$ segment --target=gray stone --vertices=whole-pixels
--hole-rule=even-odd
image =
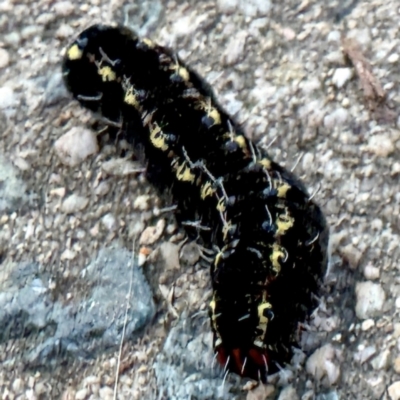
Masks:
[[[155,312],[155,307],[150,289],[140,269],[133,260],[130,252],[120,248],[108,248],[100,251],[98,258],[81,272],[82,283],[92,288],[85,299],[73,301],[66,304],[52,300],[51,294],[45,284],[49,277],[41,273],[38,265],[33,263],[21,264],[11,277],[12,286],[0,295],[0,326],[4,327],[0,333],[0,342],[12,339],[16,339],[40,332],[40,341],[33,350],[26,355],[26,361],[31,365],[51,366],[60,361],[76,358],[88,359],[110,348],[116,348],[120,344],[125,323],[125,314],[128,306],[124,340],[134,339],[134,334],[150,321]],[[126,303],[131,281],[132,283],[129,305]]]

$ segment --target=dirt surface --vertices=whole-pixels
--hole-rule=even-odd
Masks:
[[[399,223],[400,126],[399,67],[400,58],[399,5],[395,0],[346,1],[290,0],[276,4],[268,0],[168,1],[92,1],[80,4],[68,1],[0,1],[0,394],[2,399],[270,399],[400,399],[400,339]],[[184,234],[175,226],[173,214],[143,178],[141,164],[121,156],[121,145],[95,139],[96,118],[71,100],[62,83],[60,64],[66,45],[83,29],[96,22],[124,24],[162,44],[173,48],[212,85],[220,102],[244,127],[249,136],[268,148],[274,159],[300,176],[325,212],[331,228],[330,269],[321,296],[321,305],[304,328],[301,351],[296,351],[293,362],[264,385],[253,386],[249,380],[230,375],[224,383],[222,370],[212,366],[212,338],[206,310],[211,293],[208,271],[200,266],[197,247],[184,241]],[[65,157],[65,146],[73,150],[74,157]]]

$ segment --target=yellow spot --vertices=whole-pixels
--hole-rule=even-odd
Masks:
[[[265,315],[265,311],[269,309],[272,309],[272,305],[268,302],[262,302],[262,303],[258,305],[258,316],[260,324],[258,325],[265,325],[268,323],[268,319]]]
[[[221,123],[221,118],[220,114],[216,108],[211,105],[211,101],[205,101],[203,99],[197,107],[202,110],[206,111],[206,116],[212,119],[213,123],[210,127]]]
[[[216,317],[215,318],[216,303],[214,297],[211,302],[209,304],[212,314],[212,320],[215,321]]]
[[[201,188],[201,198],[204,200],[206,197],[211,196],[215,193],[215,191],[212,186],[211,182],[207,181]]]
[[[128,89],[125,93],[124,102],[130,105],[131,105],[137,109],[141,108],[140,107],[140,104],[138,100],[137,96],[133,87],[134,86],[132,86],[128,88]]]
[[[184,67],[179,66],[176,68],[176,72],[184,82],[188,82],[190,77],[188,70]]]
[[[241,148],[244,150],[247,150],[247,144],[245,139],[244,136],[240,135],[235,137],[234,140],[239,146]]]
[[[114,71],[109,66],[105,66],[105,67],[100,68],[98,72],[102,77],[102,79],[104,82],[108,81],[112,81],[116,80],[116,75]]]
[[[193,183],[195,179],[195,175],[191,172],[190,167],[186,165],[186,162],[184,162],[184,163],[175,167],[176,169],[176,175],[178,179],[179,180]]]
[[[279,198],[285,198],[288,191],[291,187],[289,184],[285,183],[284,183],[277,187],[277,194]]]
[[[287,208],[285,214],[278,214],[276,222],[277,227],[276,236],[281,236],[285,234],[294,224],[294,218],[290,216],[287,212]]]
[[[276,273],[277,275],[280,273],[281,269],[280,260],[285,258],[286,256],[284,249],[279,245],[275,242],[272,247],[272,253],[270,256],[270,260],[272,264],[273,269]]]
[[[214,125],[217,125],[221,123],[221,118],[219,113],[217,109],[213,107],[212,106],[208,113],[208,116],[214,120]]]
[[[223,240],[226,240],[228,233],[233,230],[233,226],[231,221],[229,221],[223,226],[222,230],[223,236]]]
[[[226,208],[225,202],[225,198],[223,197],[218,201],[216,209],[220,212],[222,213],[225,212]]]
[[[164,151],[168,150],[168,146],[165,142],[165,136],[162,131],[160,127],[155,123],[153,127],[150,128],[150,140],[154,147],[155,147]]]
[[[214,266],[217,267],[221,260],[223,255],[223,253],[221,250],[216,256],[214,262]]]
[[[271,161],[269,159],[265,158],[264,158],[260,160],[258,160],[258,163],[262,165],[262,166],[268,170],[269,169],[271,169]]]
[[[67,52],[67,56],[69,60],[76,60],[81,59],[83,52],[79,47],[77,44],[73,44],[68,50]]]
[[[170,67],[170,69],[174,70],[177,75],[185,82],[188,82],[190,78],[190,76],[189,72],[186,68],[181,66],[177,63]]]
[[[146,46],[150,48],[154,48],[155,46],[155,44],[151,39],[147,38],[143,38],[142,41]]]

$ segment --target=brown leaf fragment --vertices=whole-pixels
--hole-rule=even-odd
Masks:
[[[385,100],[386,94],[380,83],[374,74],[370,63],[364,56],[358,43],[354,39],[342,37],[342,43],[343,51],[353,65],[362,85],[365,97],[369,100],[373,100],[381,102]]]
[[[357,75],[358,76],[369,108],[375,119],[382,120],[388,123],[395,121],[397,114],[386,103],[386,93],[376,76],[374,75],[371,64],[363,54],[359,44],[358,44],[356,40],[342,36],[342,48],[344,53],[353,65]]]

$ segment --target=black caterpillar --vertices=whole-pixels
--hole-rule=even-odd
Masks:
[[[213,294],[209,309],[217,358],[227,371],[265,381],[267,374],[275,371],[290,359],[292,346],[296,344],[299,322],[304,321],[315,306],[315,297],[321,277],[325,273],[328,235],[325,219],[320,209],[311,199],[302,183],[292,174],[271,160],[267,153],[250,141],[218,104],[210,87],[199,75],[184,64],[173,51],[157,45],[148,39],[139,38],[135,33],[125,28],[94,25],[83,32],[68,48],[63,63],[63,74],[66,86],[82,105],[101,114],[110,121],[121,125],[121,131],[133,144],[139,154],[144,154],[147,165],[147,179],[163,193],[167,193],[177,206],[176,219],[184,226],[189,236],[200,240],[205,247],[214,250],[211,271]]]

